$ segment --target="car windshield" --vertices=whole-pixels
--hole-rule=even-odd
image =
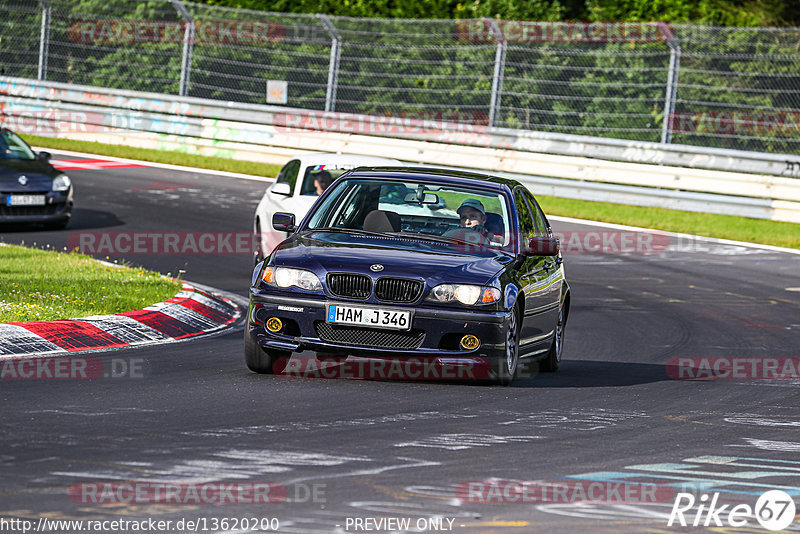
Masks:
[[[414,234],[421,238],[472,242],[494,248],[507,248],[511,242],[510,219],[508,212],[508,204],[504,195],[496,192],[457,186],[417,182],[353,178],[340,183],[314,211],[307,224],[306,229],[331,229],[390,234]]]
[[[9,130],[2,130],[2,134],[0,134],[0,159],[31,160],[36,158],[35,154],[25,142],[20,137]]]

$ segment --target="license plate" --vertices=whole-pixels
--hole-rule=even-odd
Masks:
[[[45,205],[45,200],[46,200],[44,195],[8,195],[7,200],[7,206],[41,206]]]
[[[359,307],[335,304],[330,304],[327,308],[327,322],[335,324],[343,324],[360,326],[401,330],[409,330],[411,325],[411,311],[382,308],[373,308]]]

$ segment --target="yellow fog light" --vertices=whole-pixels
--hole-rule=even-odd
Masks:
[[[461,338],[460,343],[461,347],[467,350],[472,350],[478,348],[479,344],[479,341],[477,337],[473,335],[466,335]]]
[[[282,328],[282,321],[275,317],[270,317],[266,322],[266,328],[271,332],[275,333],[279,332]]]

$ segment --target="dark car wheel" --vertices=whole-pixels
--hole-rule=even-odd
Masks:
[[[70,221],[69,217],[55,221],[51,222],[45,224],[46,229],[51,230],[57,230],[64,229]]]
[[[506,386],[510,384],[516,375],[519,359],[520,320],[519,309],[515,307],[509,319],[509,324],[506,336],[506,348],[504,357],[497,361],[495,370],[496,376],[496,383]]]
[[[558,320],[552,344],[546,358],[540,362],[540,371],[547,372],[555,372],[559,367],[562,356],[563,348],[565,323],[564,316],[564,307],[562,306],[559,310]]]
[[[277,351],[264,349],[253,340],[249,334],[247,326],[245,326],[244,333],[244,347],[245,361],[248,368],[254,372],[264,374],[272,374],[276,372],[280,372],[283,370],[276,368],[285,366],[285,363],[292,354],[286,351]]]

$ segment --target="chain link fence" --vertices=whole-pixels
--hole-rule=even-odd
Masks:
[[[413,20],[363,19],[239,10],[172,0],[5,0],[0,6],[0,71],[7,76],[251,103],[283,103],[290,108],[399,116],[511,128],[768,152],[797,153],[800,142],[800,28],[721,28],[655,23],[573,23],[478,20]]]

